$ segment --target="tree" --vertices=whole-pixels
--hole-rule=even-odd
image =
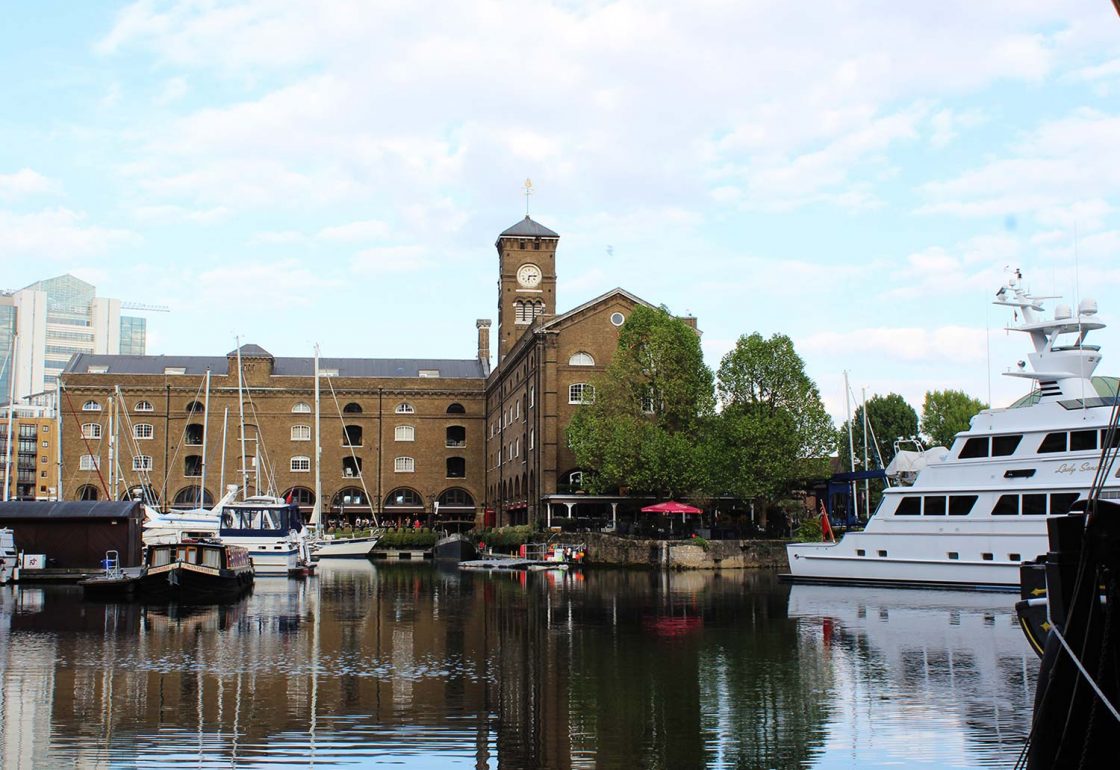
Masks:
[[[828,458],[835,446],[835,428],[822,403],[816,385],[804,370],[804,364],[789,337],[778,333],[767,339],[754,333],[740,337],[735,347],[721,360],[717,387],[722,408],[709,447],[709,462],[713,472],[711,484],[714,491],[726,492],[745,499],[763,498],[772,500],[788,490],[791,483],[812,475],[823,475],[827,472]]]
[[[873,468],[885,468],[895,456],[894,442],[900,438],[912,438],[918,435],[918,415],[900,394],[890,393],[885,396],[875,395],[866,401],[866,409],[870,426],[868,441],[868,467]],[[861,471],[863,467],[864,408],[861,404],[852,417],[852,441],[857,459],[856,468]],[[848,423],[844,422],[840,432],[840,458],[842,470],[851,469],[848,439]],[[878,457],[879,453],[882,457],[881,466]]]
[[[945,390],[943,391],[930,391],[925,394],[921,418],[921,426],[922,432],[930,442],[930,446],[942,446],[949,447],[957,433],[968,429],[972,417],[982,410],[987,408],[987,404],[958,390]]]
[[[663,308],[655,309],[639,304],[621,328],[616,352],[606,371],[593,381],[594,399],[577,410],[567,429],[568,440],[579,466],[588,470],[583,485],[591,492],[601,492],[618,487],[629,487],[634,493],[664,496],[686,495],[701,490],[707,476],[704,464],[705,432],[714,409],[712,371],[704,364],[699,338],[695,330]]]

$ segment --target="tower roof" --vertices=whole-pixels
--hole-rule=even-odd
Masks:
[[[531,219],[527,214],[524,219],[503,231],[499,237],[533,237],[560,238],[557,233]]]
[[[227,353],[227,357],[237,357],[239,350],[242,357],[268,358],[272,358],[271,354],[261,346],[251,343],[247,343]]]

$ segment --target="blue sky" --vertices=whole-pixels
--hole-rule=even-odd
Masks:
[[[565,310],[616,286],[698,318],[712,367],[742,333],[784,331],[794,339],[833,414],[844,413],[843,369],[857,393],[902,392],[917,408],[927,389],[955,387],[1002,406],[1023,393],[1023,382],[997,376],[1025,355],[1025,341],[1002,331],[1008,313],[988,305],[1008,266],[1021,268],[1035,291],[1099,299],[1103,320],[1112,320],[1120,277],[1120,103],[1120,19],[1109,0],[1070,2],[819,3],[737,2],[380,3],[360,0],[4,4],[0,34],[0,289],[69,271],[98,285],[99,294],[172,307],[171,314],[149,314],[151,353],[208,354],[232,349],[236,334],[279,355],[308,355],[315,341],[331,356],[471,357],[477,317],[496,317],[496,235],[524,215],[522,182],[533,179],[532,217],[560,233],[559,306]],[[1099,373],[1115,374],[1116,330],[1097,333],[1106,358]]]

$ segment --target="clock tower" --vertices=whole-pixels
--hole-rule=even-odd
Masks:
[[[555,260],[559,234],[535,222],[527,214],[524,219],[501,233],[495,244],[499,257],[498,338],[497,364],[499,367],[506,355],[538,316],[553,316],[556,312],[556,277]]]

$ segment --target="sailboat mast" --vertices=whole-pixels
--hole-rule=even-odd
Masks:
[[[868,419],[866,393],[866,388],[861,388],[861,393],[863,416],[863,467],[864,471],[869,470],[868,443]],[[866,477],[864,480],[864,495],[865,519],[870,517],[869,506],[869,481]]]
[[[112,500],[116,500],[116,473],[114,427],[114,398],[110,396],[107,403],[108,408],[107,413],[108,452],[107,456],[109,467],[109,495]]]
[[[226,493],[224,480],[226,455],[228,415],[229,409],[227,405],[224,410],[223,417],[222,435],[221,444],[220,477],[220,481],[219,490],[224,498]]]
[[[17,352],[18,335],[13,335],[11,355],[8,366],[9,370],[9,398],[7,420],[7,438],[3,498],[4,502],[10,500],[10,492],[12,473],[13,443],[13,421],[16,386],[16,375],[15,360]]]
[[[853,432],[851,413],[851,393],[849,385],[847,370],[844,370],[844,384],[847,422],[850,464],[850,470],[854,475],[855,469],[855,462]],[[854,496],[855,486],[855,481],[849,481],[848,485],[849,499],[849,503]],[[848,511],[851,512],[853,509],[849,507]]]
[[[321,473],[320,469],[321,451],[320,422],[320,390],[319,379],[320,375],[319,358],[319,345],[315,344],[314,371],[314,436],[315,448],[314,465],[314,491],[315,499],[311,520],[317,535],[321,530]]]
[[[210,384],[211,380],[211,370],[207,367],[205,381],[205,386],[202,446],[200,487],[197,504],[199,508],[205,508],[205,499],[207,463],[208,429]]]
[[[248,471],[246,463],[245,442],[244,406],[243,383],[243,375],[242,371],[240,341],[236,337],[237,345],[238,389],[239,409],[241,469],[242,488],[241,493],[244,500],[247,496],[247,485]]]

